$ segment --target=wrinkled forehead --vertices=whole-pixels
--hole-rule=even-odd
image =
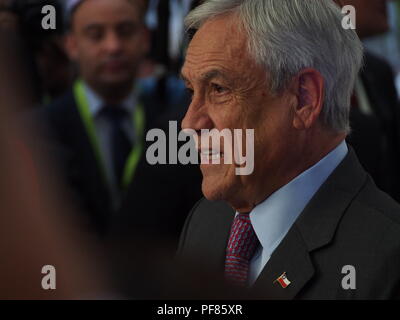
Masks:
[[[239,26],[233,14],[212,18],[204,23],[195,34],[189,45],[186,56],[183,72],[187,69],[191,69],[194,67],[204,68],[208,64],[225,64],[239,67],[240,64],[245,62],[249,64],[250,56],[247,49],[247,37],[244,29]]]

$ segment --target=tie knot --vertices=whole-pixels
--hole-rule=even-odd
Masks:
[[[245,213],[238,213],[235,218],[231,230],[229,241],[227,248],[227,254],[233,256],[246,260],[250,260],[254,253],[258,245],[258,239],[255,232],[250,220],[249,214]]]
[[[118,105],[108,105],[104,107],[100,110],[100,115],[111,121],[115,123],[121,123],[128,115],[128,111],[126,110],[122,107]]]
[[[124,126],[124,120],[128,118],[129,114],[127,110],[120,106],[116,105],[107,105],[101,109],[99,116],[100,116],[108,122],[110,128],[109,133],[109,140],[110,144],[109,146],[111,154],[112,164],[114,173],[115,181],[119,184],[122,180],[124,176],[127,160],[132,150],[132,143],[127,134],[126,129]]]

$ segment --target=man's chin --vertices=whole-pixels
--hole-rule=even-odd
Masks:
[[[210,201],[214,201],[223,200],[222,197],[222,193],[221,189],[216,186],[215,183],[213,186],[212,183],[204,181],[204,179],[203,178],[202,188],[202,192],[205,198]]]
[[[218,179],[208,178],[208,179],[203,177],[202,188],[202,192],[205,198],[210,201],[225,201],[230,202],[233,192],[233,187],[232,182],[227,181],[223,181],[223,178]]]
[[[109,75],[111,76],[104,76],[101,78],[101,82],[111,87],[118,87],[122,85],[125,85],[129,83],[133,83],[132,77],[129,77],[125,75],[118,76],[118,75],[113,76]]]
[[[201,165],[201,169],[203,177],[202,184],[202,192],[204,196],[207,200],[214,201],[224,200],[225,202],[229,198],[235,188],[236,182],[234,178],[233,179],[230,170],[232,166],[221,168],[221,165],[211,165]]]

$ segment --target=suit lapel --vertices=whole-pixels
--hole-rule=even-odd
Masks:
[[[95,208],[97,215],[91,218],[98,224],[103,226],[106,214],[110,208],[110,197],[109,190],[95,155],[93,148],[82,120],[78,111],[74,97],[71,94],[71,104],[68,105],[68,121],[71,129],[67,131],[69,143],[72,148],[72,153],[71,157],[70,170],[72,176],[72,180],[80,192],[82,192],[92,208]],[[97,216],[101,212],[103,216]]]
[[[294,299],[312,278],[315,272],[310,253],[315,250],[328,244],[332,241],[334,234],[342,216],[354,198],[365,183],[367,176],[356,158],[354,151],[350,148],[349,153],[327,180],[312,199],[303,211],[284,239],[274,252],[253,287],[256,297],[264,299]],[[275,280],[280,276],[285,273],[290,283],[285,289]]]
[[[220,235],[213,240],[212,250],[212,254],[215,258],[216,268],[222,272],[224,272],[225,264],[226,253],[226,249],[229,239],[231,227],[235,216],[235,210],[231,209],[223,216],[218,219],[218,223],[220,227],[219,231],[220,230],[225,230],[225,232]],[[222,257],[220,254],[221,250],[223,253]]]
[[[300,233],[296,227],[293,227],[279,247],[275,250],[266,266],[253,286],[253,290],[256,298],[267,299],[293,299],[297,294],[313,276],[314,272],[314,268],[310,258],[309,253],[305,245]],[[287,280],[291,282],[284,288],[277,279],[285,273]]]
[[[207,242],[205,245],[206,250],[204,251],[209,265],[211,266],[212,270],[216,270],[223,273],[224,269],[226,250],[231,228],[235,215],[235,211],[229,206],[228,206],[223,202],[215,202],[212,204],[216,206],[215,210],[208,210],[212,215],[207,221],[206,230],[210,230],[207,233]]]
[[[75,154],[76,158],[82,165],[82,169],[92,176],[92,181],[95,181],[97,185],[101,185],[106,187],[104,179],[102,179],[102,170],[98,161],[96,158],[95,153],[84,124],[76,106],[76,102],[74,100],[74,107],[71,111],[71,123],[75,123],[75,130],[71,134],[73,135],[72,139],[76,147],[77,153]]]

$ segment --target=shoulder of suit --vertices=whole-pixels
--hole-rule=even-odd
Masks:
[[[50,103],[37,108],[29,117],[34,127],[36,127],[39,134],[43,138],[55,141],[60,141],[65,135],[74,130],[79,124],[79,115],[72,90],[70,90],[65,94],[54,100]]]
[[[42,111],[47,114],[55,116],[56,115],[62,116],[66,113],[70,112],[72,108],[76,107],[76,104],[74,96],[72,89],[71,89],[63,95],[55,99],[55,100],[48,104],[42,107]]]
[[[193,209],[193,216],[196,217],[203,218],[206,216],[211,216],[215,218],[222,216],[224,217],[233,215],[235,212],[233,208],[229,206],[226,202],[222,201],[210,201],[205,198],[202,198],[195,206]]]
[[[368,177],[366,182],[363,187],[349,204],[342,217],[336,230],[335,241],[345,248],[345,255],[350,252],[355,260],[359,259],[363,260],[367,257],[370,261],[364,264],[370,268],[386,268],[385,265],[391,267],[396,266],[400,267],[400,205],[388,195],[377,188],[372,179]]]
[[[190,234],[194,232],[197,233],[202,231],[209,230],[210,225],[211,226],[219,228],[223,226],[229,225],[233,220],[235,214],[235,210],[231,207],[224,201],[210,201],[205,198],[203,198],[197,202],[191,211],[187,218],[185,228],[186,232]]]
[[[398,230],[398,236],[400,240],[400,204],[399,204],[387,194],[377,188],[371,178],[368,179],[364,186],[355,197],[344,215],[349,214],[357,216],[356,219],[360,224],[365,223],[377,223],[370,226],[373,227],[381,226]],[[204,198],[203,197],[195,206],[192,211],[191,223],[195,224],[200,223],[204,219],[226,219],[233,218],[235,212],[225,201],[210,201]]]
[[[383,282],[393,282],[393,286],[400,285],[400,279],[398,271],[400,267],[400,205],[388,195],[377,188],[370,177],[369,180],[354,200],[344,215],[337,231],[338,235],[337,240],[349,254],[350,252],[354,261],[364,261],[364,264],[358,262],[365,275],[367,269],[370,274],[380,274]],[[340,242],[340,239],[346,242]]]
[[[395,226],[400,229],[400,204],[398,203],[392,198],[387,194],[379,189],[377,187],[373,181],[369,176],[367,182],[354,200],[354,202],[360,207],[365,208],[364,212],[360,212],[360,214],[364,214],[370,213],[375,215],[375,219],[385,220],[389,224]],[[400,238],[400,231],[399,236]]]

